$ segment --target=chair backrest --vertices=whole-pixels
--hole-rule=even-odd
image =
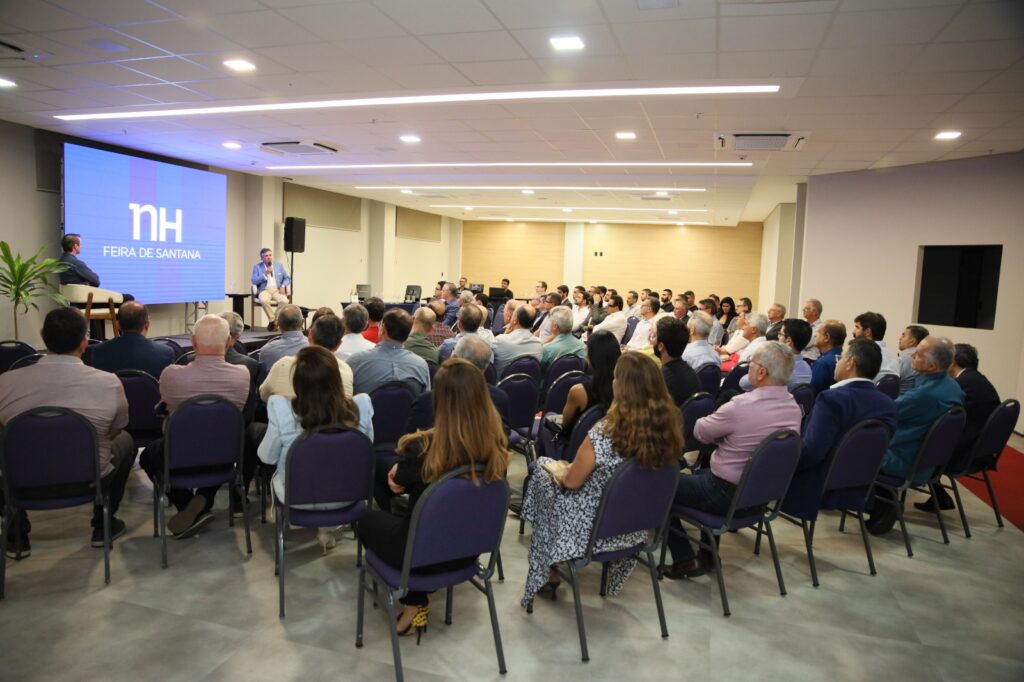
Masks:
[[[82,416],[66,408],[56,407],[37,407],[15,416],[5,425],[0,443],[0,478],[7,501],[17,497],[17,490],[25,488],[81,484],[91,484],[100,490],[100,470],[98,441],[94,426]],[[92,492],[85,497],[92,499],[96,494]],[[82,499],[73,503],[80,504],[88,500]]]
[[[175,364],[184,366],[192,362],[196,358],[196,353],[194,349],[192,349],[179,356],[175,362]]]
[[[910,481],[916,479],[918,473],[945,467],[952,456],[966,424],[966,412],[963,407],[957,406],[950,409],[935,420],[923,440],[916,456],[914,465],[909,476]]]
[[[388,382],[375,390],[369,395],[374,408],[373,423],[375,444],[395,443],[406,433],[406,427],[415,397],[413,393],[407,385],[401,382]]]
[[[484,371],[485,379],[488,385],[495,386],[497,382],[497,375],[495,367],[493,363],[488,364]]]
[[[36,364],[46,353],[34,353],[34,354],[23,356],[18,358],[11,363],[7,371],[13,371],[18,369]]]
[[[746,376],[749,370],[749,362],[741,362],[732,369],[722,382],[720,391],[731,390],[739,390],[739,386],[741,378]]]
[[[680,407],[680,415],[684,439],[684,446],[686,451],[696,450],[700,448],[701,443],[696,440],[693,432],[697,420],[713,413],[715,409],[714,399],[708,392],[699,392],[687,399]]]
[[[533,425],[539,394],[538,384],[535,378],[526,374],[512,374],[504,377],[497,385],[508,395],[510,412],[509,416],[511,429],[529,428]]]
[[[0,373],[7,371],[10,367],[12,363],[21,358],[36,354],[36,350],[30,344],[15,340],[8,340],[0,342]]]
[[[502,333],[504,329],[504,305],[494,308],[493,321],[491,330],[494,335],[498,335]]]
[[[156,343],[161,344],[170,348],[174,352],[173,358],[175,363],[184,352],[181,346],[175,340],[165,337],[155,337],[150,340]]]
[[[619,464],[605,488],[598,508],[588,544],[586,558],[591,557],[597,541],[639,531],[655,530],[655,537],[659,537],[673,501],[679,477],[679,471],[675,463],[658,469],[644,469],[638,466],[635,459],[630,458]]]
[[[562,374],[552,382],[545,396],[543,410],[544,413],[555,412],[561,413],[564,409],[570,389],[575,385],[583,382],[587,380],[587,375],[582,370],[572,370]]]
[[[566,453],[566,461],[573,461],[577,452],[593,426],[605,416],[605,411],[599,404],[586,409],[576,422],[569,436],[569,444]]]
[[[206,466],[227,466],[237,463],[241,465],[244,448],[244,423],[241,410],[223,396],[204,394],[188,399],[176,408],[165,421],[164,434],[165,472],[188,468]]]
[[[471,467],[463,466],[447,473],[429,486],[420,497],[412,513],[402,572],[401,587],[407,586],[409,572],[414,568],[491,553],[487,576],[493,569],[505,524],[510,493],[507,481],[501,479],[488,483],[483,480],[483,466],[477,466],[477,482],[462,477],[469,474]]]
[[[700,367],[696,373],[700,384],[703,391],[708,393],[713,398],[717,396],[722,382],[721,370],[719,365],[712,362]]]
[[[576,371],[582,371],[585,369],[583,360],[572,354],[566,354],[558,357],[552,362],[544,373],[542,389],[542,400],[546,400],[551,387],[557,379],[569,372]]]
[[[866,487],[873,483],[881,466],[891,435],[890,429],[883,421],[871,419],[859,422],[845,432],[830,455],[827,475],[824,481],[823,492],[844,489]]]
[[[815,389],[809,383],[801,383],[790,388],[789,391],[793,397],[796,403],[800,406],[803,417],[809,416],[813,408],[816,397]]]
[[[428,372],[430,378],[431,386],[433,386],[434,377],[439,367],[439,363],[427,361]]]
[[[622,344],[627,344],[632,337],[640,318],[632,317],[627,318],[627,327],[621,341]]]
[[[158,380],[144,371],[138,370],[122,370],[115,373],[122,383],[129,406],[129,420],[126,430],[134,436],[138,434],[160,434],[164,420],[155,413],[155,407],[161,400],[160,388]]]
[[[967,464],[983,456],[990,455],[998,459],[1005,447],[1019,418],[1021,409],[1019,400],[1009,399],[998,406],[989,416],[972,448],[970,460]]]
[[[318,428],[296,440],[290,448],[286,464],[284,502],[286,506],[332,503],[347,501],[368,500],[372,499],[375,455],[371,441],[362,432],[339,426],[329,426]]]
[[[542,379],[542,374],[539,361],[535,358],[531,356],[524,356],[515,359],[506,367],[502,374],[502,379],[514,374],[526,374],[534,379],[539,385]]]
[[[885,374],[875,384],[878,390],[889,397],[894,400],[899,396],[900,381],[898,376],[893,374]]]
[[[795,430],[783,429],[774,432],[762,440],[745,466],[726,520],[730,521],[735,511],[761,507],[770,503],[781,501],[785,496],[799,460],[801,447],[800,437]]]

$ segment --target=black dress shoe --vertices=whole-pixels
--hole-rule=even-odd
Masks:
[[[704,564],[697,556],[687,561],[673,563],[670,567],[666,567],[662,568],[662,575],[671,580],[680,580],[686,578],[692,578],[704,575],[706,571]]]
[[[949,495],[938,495],[939,509],[943,511],[946,511],[955,509],[955,505]],[[918,502],[914,503],[914,507],[921,511],[930,512],[935,512],[934,502],[935,498],[931,496],[929,499],[923,502]]]

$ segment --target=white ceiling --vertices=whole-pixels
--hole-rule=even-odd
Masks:
[[[0,77],[15,81],[18,87],[0,91],[0,119],[239,171],[290,176],[299,182],[461,218],[491,216],[566,219],[561,206],[578,207],[571,219],[704,220],[720,225],[762,219],[778,201],[795,201],[795,183],[813,175],[1017,151],[1024,148],[1024,1],[944,0],[381,0],[0,0],[0,40],[26,50],[21,56],[0,50]],[[65,123],[52,117],[59,114],[456,92],[723,84],[782,84],[779,94],[440,104]],[[268,164],[326,163],[738,161],[739,153],[714,150],[716,132],[790,130],[808,135],[801,151],[746,153],[750,168],[497,168],[268,171]],[[577,185],[611,187],[705,187],[705,193],[678,193],[666,202],[643,201],[642,192],[586,191],[430,190],[431,198],[399,194],[398,187],[417,185]],[[284,140],[321,141],[342,148],[339,155],[294,161],[259,151],[259,143]],[[548,38],[578,34],[587,45],[580,54],[554,53]],[[258,66],[254,73],[236,75],[221,64],[229,58],[246,58]],[[677,218],[649,211],[590,211],[586,208],[650,208],[683,209]],[[964,131],[956,141],[935,142],[934,133],[947,128]],[[412,147],[397,140],[401,133],[418,133],[423,142]],[[635,141],[615,140],[620,129],[638,133]],[[395,185],[390,190],[356,190],[355,185]],[[471,204],[522,208],[462,210]],[[221,148],[226,139],[243,143],[237,152]]]

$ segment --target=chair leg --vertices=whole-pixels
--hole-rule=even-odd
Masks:
[[[111,538],[111,526],[109,497],[103,494],[103,522],[104,544],[104,570],[105,584],[109,585],[111,581],[110,574],[110,562]]]
[[[262,471],[258,471],[255,480],[258,489],[261,508],[261,524],[265,524],[267,520],[266,512],[267,494],[264,477]]]
[[[603,597],[607,596],[608,568],[608,563],[604,562],[602,565],[602,569],[599,594]]]
[[[384,601],[387,614],[387,622],[392,644],[394,669],[395,668],[396,682],[403,682],[404,677],[401,660],[400,645],[397,631],[394,625],[397,621],[395,602],[394,597],[390,589],[387,589]]]
[[[285,619],[285,555],[284,550],[285,516],[282,509],[278,511],[277,518],[276,546],[279,592],[279,619]]]
[[[731,614],[729,607],[719,551],[718,543],[715,542],[713,535],[701,528],[702,533],[708,540],[709,551],[711,552],[713,560],[723,608],[723,615],[727,617]]]
[[[0,600],[5,599],[6,557],[6,550],[0,553]],[[9,508],[4,510],[4,514],[0,528],[4,542],[8,536],[8,529],[11,521],[11,517],[15,512]]]
[[[870,544],[869,537],[863,517],[863,512],[857,512],[856,516],[858,520],[871,575],[873,576],[877,574],[877,573],[873,559],[873,555]]]
[[[768,539],[777,578],[780,590],[780,594],[783,596],[787,595],[777,549],[772,530],[770,521],[765,518],[765,528]]]
[[[162,568],[166,569],[168,566],[167,547],[165,511],[165,507],[162,500],[159,501],[161,502],[158,506],[158,516],[159,514],[158,525],[159,533],[161,541],[161,554]]]
[[[453,585],[446,588],[446,598],[445,619],[444,621],[446,625],[451,625],[452,621],[453,601]]]
[[[1003,528],[1004,524],[990,480],[987,470],[983,470],[982,473],[997,521],[998,527]]]
[[[572,562],[568,562],[567,565],[569,569],[571,586],[573,590],[574,602],[583,663],[589,661],[589,654],[587,644],[579,586],[578,575]]]
[[[358,574],[357,614],[356,640],[355,645],[358,649],[363,647],[363,625],[364,619],[365,597],[367,589],[365,582],[365,575],[366,571],[365,567],[360,567]]]
[[[502,558],[501,556],[500,549],[496,549],[496,565],[498,576],[499,582],[504,582],[505,578],[503,570]]]
[[[253,551],[252,549],[251,532],[248,510],[247,494],[243,483],[241,477],[239,477],[238,484],[239,494],[241,499],[243,520],[245,535],[246,549],[247,555],[252,555]]]
[[[654,560],[653,552],[646,552],[646,562],[650,573],[655,600],[663,639],[669,637],[665,616],[661,592],[660,593],[659,577]]]
[[[840,525],[839,523],[838,531],[841,533],[845,531],[845,522],[847,514],[846,510],[842,510],[841,513]]]
[[[956,481],[953,476],[948,476],[951,484],[950,487],[954,493],[955,503],[958,509],[965,535],[966,538],[971,538],[971,533],[965,511]]]
[[[816,563],[812,547],[811,533],[808,522],[805,520],[801,519],[801,525],[803,532],[812,581],[813,586],[817,588],[819,586],[819,582],[816,567]]]
[[[484,581],[485,592],[488,602],[489,613],[498,661],[500,674],[506,674],[507,670],[496,610],[492,587],[489,579]]]
[[[904,539],[907,551],[908,557],[913,557],[913,553],[910,538],[906,526],[904,516],[904,510],[905,490],[904,494],[897,499],[892,501],[892,504],[896,504],[897,516]]]
[[[943,539],[944,544],[949,544],[949,539],[942,514],[938,502],[937,490],[934,484],[930,483],[928,485],[933,501],[933,506],[938,523]]]
[[[159,484],[155,483],[153,485],[153,536],[154,538],[158,537],[158,532],[159,516],[158,507],[160,503]]]
[[[759,556],[760,552],[761,539],[763,531],[763,519],[758,522],[756,529],[756,535],[754,549],[754,554]]]

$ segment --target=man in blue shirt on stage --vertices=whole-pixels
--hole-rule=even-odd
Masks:
[[[273,260],[273,251],[269,248],[263,248],[260,252],[261,261],[253,266],[251,282],[256,288],[257,297],[269,321],[268,330],[273,331],[276,319],[272,302],[276,302],[278,306],[288,303],[287,295],[291,280],[283,265]]]

